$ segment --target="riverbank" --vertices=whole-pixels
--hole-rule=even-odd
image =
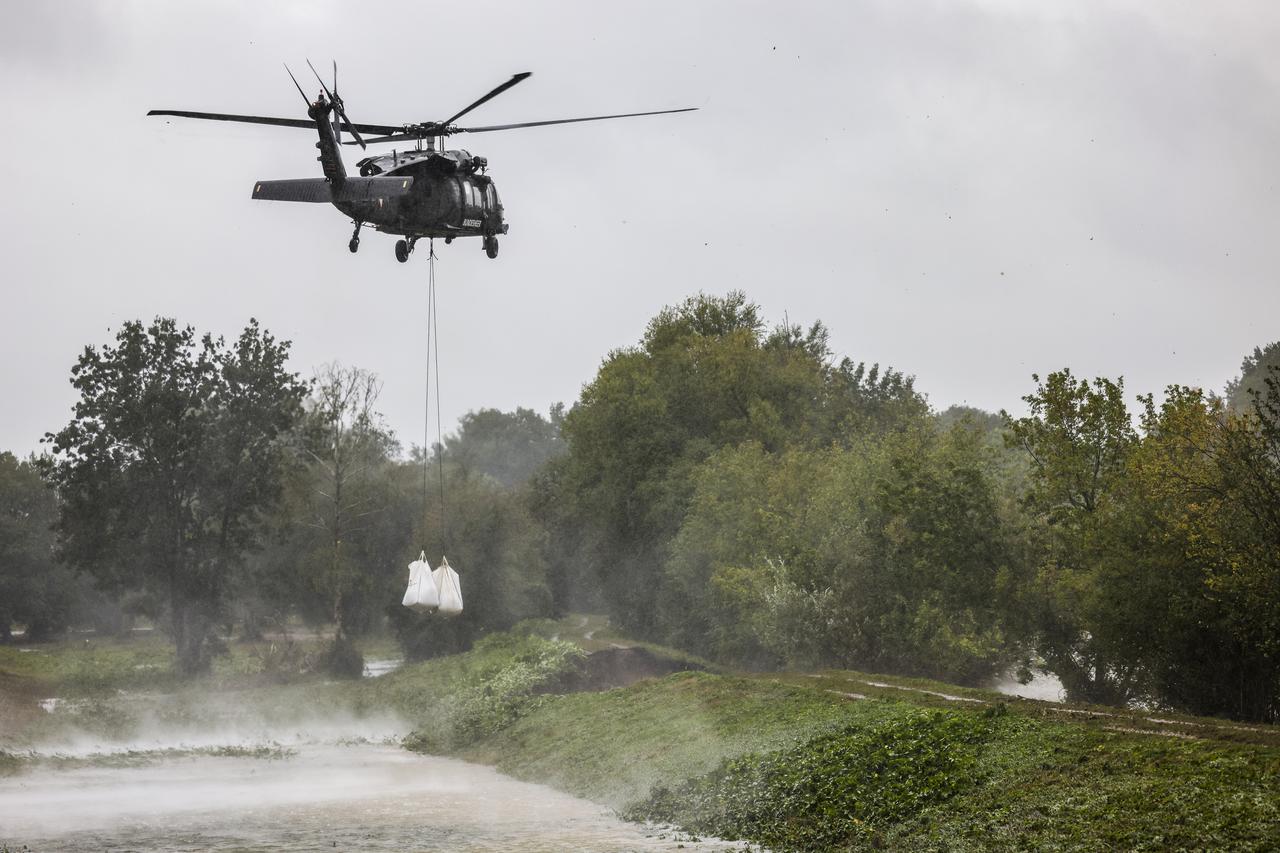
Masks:
[[[924,681],[848,672],[750,676],[690,671],[606,692],[530,697],[501,725],[451,747],[454,754],[612,806],[631,818],[673,823],[695,834],[750,840],[779,849],[1198,849],[1265,850],[1280,837],[1280,729],[1217,720],[1036,701]]]
[[[1039,702],[931,682],[851,672],[748,675],[720,672],[706,662],[646,647],[654,659],[689,670],[601,691],[561,692],[566,684],[607,686],[626,673],[601,670],[587,654],[610,655],[632,667],[646,656],[621,654],[639,646],[613,634],[597,619],[573,617],[487,638],[468,653],[407,665],[377,678],[340,683],[302,674],[285,676],[268,649],[238,652],[205,681],[177,686],[155,661],[164,652],[148,644],[101,649],[0,650],[0,686],[21,711],[19,731],[0,735],[0,773],[26,773],[38,768],[164,764],[177,757],[164,749],[185,748],[187,758],[274,762],[298,747],[279,733],[302,730],[336,743],[345,731],[390,732],[412,751],[487,764],[516,779],[544,784],[617,810],[627,817],[680,825],[691,833],[749,840],[778,849],[1273,849],[1280,832],[1280,729],[1162,714]],[[229,743],[251,751],[224,755],[209,752]]]

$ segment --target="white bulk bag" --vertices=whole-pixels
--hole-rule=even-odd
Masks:
[[[463,605],[458,574],[448,565],[447,558],[442,557],[443,563],[431,574],[439,594],[438,599],[439,613],[446,615],[455,615],[461,613],[463,609]]]
[[[419,612],[429,611],[439,607],[440,598],[437,586],[429,565],[425,559],[425,552],[421,552],[419,559],[408,565],[410,573],[408,586],[402,602],[404,606]]]

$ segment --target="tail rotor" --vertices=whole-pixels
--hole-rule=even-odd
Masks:
[[[294,83],[308,110],[310,109],[311,103],[304,91],[287,65],[285,63],[284,66],[291,79]]]
[[[333,63],[333,74],[334,84],[331,92],[308,58],[307,63],[319,82],[323,90],[330,100],[338,116],[342,119],[337,128],[338,141],[341,142],[340,135],[343,122],[351,132],[356,141],[362,148],[367,147],[355,125],[349,118],[345,110],[345,105],[338,93],[336,59]]]

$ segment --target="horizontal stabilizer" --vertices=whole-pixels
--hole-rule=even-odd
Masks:
[[[339,187],[334,190],[335,200],[342,201],[373,201],[407,195],[415,180],[411,177],[383,176],[385,177],[348,178]]]
[[[255,184],[252,197],[256,199],[297,202],[326,203],[337,201],[357,202],[391,198],[407,194],[413,183],[413,177],[368,177],[364,178],[348,178],[336,186],[324,178],[314,178],[260,181]]]
[[[333,200],[329,182],[324,178],[258,181],[255,185],[252,196],[256,199],[299,202],[328,203]]]

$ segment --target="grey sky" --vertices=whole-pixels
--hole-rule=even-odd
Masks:
[[[231,337],[253,316],[293,345],[298,372],[333,359],[377,372],[386,382],[380,406],[405,443],[421,442],[426,253],[398,265],[390,237],[367,233],[358,255],[348,254],[349,223],[331,207],[251,201],[254,180],[318,175],[312,132],[144,117],[150,107],[302,117],[300,101],[280,64],[340,62],[342,92],[354,121],[397,123],[443,118],[519,70],[535,76],[472,114],[477,125],[697,105],[699,113],[460,137],[457,144],[488,157],[512,227],[495,262],[473,240],[437,247],[445,429],[468,409],[572,402],[609,350],[636,342],[648,317],[693,292],[743,288],[771,320],[826,321],[838,352],[911,372],[933,403],[1017,408],[1033,373],[1069,366],[1082,375],[1124,375],[1131,391],[1157,391],[1170,382],[1221,388],[1250,349],[1280,337],[1278,159],[1280,148],[1280,7],[1264,2],[925,2],[177,3],[4,3],[0,33],[1,154],[8,169],[0,241],[5,263],[0,369],[0,448],[26,453],[70,415],[69,369],[83,345],[107,342],[123,320],[163,315]]]

